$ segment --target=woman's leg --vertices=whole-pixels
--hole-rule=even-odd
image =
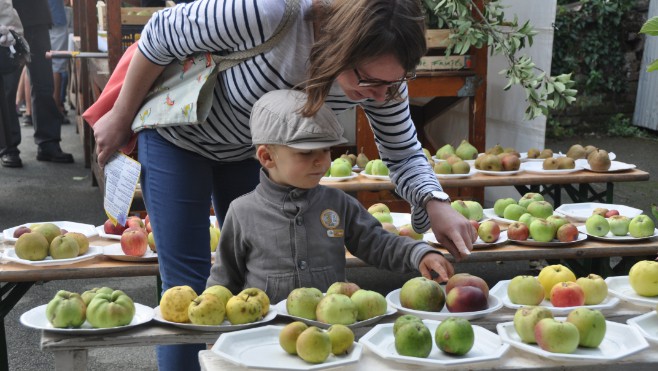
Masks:
[[[168,142],[158,134],[156,130],[144,130],[139,134],[138,151],[139,160],[142,165],[141,182],[146,208],[150,218],[158,253],[158,259],[163,292],[169,288],[182,285],[189,285],[199,294],[204,290],[211,266],[209,223],[213,162],[191,152],[179,148]],[[198,352],[206,348],[205,344],[157,346],[158,365],[160,370],[199,370]]]

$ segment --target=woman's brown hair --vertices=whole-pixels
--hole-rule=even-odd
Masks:
[[[425,25],[419,0],[316,0],[312,14],[313,22],[319,27],[309,60],[308,78],[305,89],[308,95],[308,100],[302,111],[303,116],[313,116],[324,103],[333,82],[342,71],[354,68],[359,64],[392,53],[406,71],[413,71],[427,51],[425,39]],[[389,97],[392,98],[398,95],[398,86],[392,86],[389,90]]]

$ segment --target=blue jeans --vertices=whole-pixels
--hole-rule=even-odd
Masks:
[[[163,292],[169,288],[182,285],[190,285],[199,295],[205,288],[211,265],[209,219],[211,200],[221,225],[232,199],[252,191],[258,183],[260,164],[254,159],[228,163],[214,161],[175,146],[160,136],[156,130],[143,130],[138,136],[138,158],[142,166],[141,175],[141,184],[144,200],[157,245],[159,267]],[[205,344],[157,346],[159,370],[188,370],[199,369],[198,352],[206,348]]]

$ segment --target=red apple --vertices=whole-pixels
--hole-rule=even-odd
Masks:
[[[107,219],[105,223],[104,224],[104,232],[107,234],[120,235],[124,232],[126,228],[125,226],[118,223],[115,226],[111,220],[112,219]]]
[[[135,256],[142,256],[146,253],[148,245],[148,238],[146,234],[143,229],[139,228],[131,228],[126,229],[121,236],[121,240],[120,243],[123,251],[126,255]]]
[[[472,312],[484,310],[488,308],[488,299],[479,287],[469,286],[454,287],[446,296],[446,306],[450,312]]]
[[[508,238],[512,240],[523,241],[527,240],[530,234],[528,226],[524,223],[520,222],[514,222],[508,226],[507,233]]]
[[[17,228],[16,228],[13,233],[13,237],[16,238],[20,237],[22,234],[31,232],[31,230],[29,227],[25,226],[21,226]]]
[[[140,228],[146,231],[144,222],[140,217],[136,216],[129,216],[126,222],[126,227],[129,228]]]
[[[149,222],[147,223],[145,223],[145,229],[147,233],[151,233],[152,231],[151,223]]]
[[[585,294],[582,288],[574,282],[560,282],[555,284],[551,290],[550,297],[551,303],[556,307],[572,307],[585,305]]]
[[[144,223],[145,225],[149,223],[150,223],[150,216],[147,214],[144,219]]]
[[[492,243],[497,241],[500,235],[500,227],[495,221],[491,220],[484,220],[480,225],[478,229],[478,234],[481,239],[486,243]]]
[[[446,293],[449,293],[453,288],[458,287],[467,286],[471,286],[479,288],[485,295],[488,299],[489,293],[489,288],[485,280],[477,276],[466,273],[457,273],[450,278],[447,282],[445,287]]]
[[[479,222],[475,220],[469,219],[469,221],[473,227],[474,227],[476,232],[478,231],[480,223]]]
[[[557,238],[560,242],[569,242],[576,241],[579,235],[579,231],[575,225],[571,223],[563,225],[559,227],[556,234]]]
[[[620,215],[619,211],[615,209],[611,209],[607,211],[604,216],[606,217],[604,218],[608,218],[614,215]]]

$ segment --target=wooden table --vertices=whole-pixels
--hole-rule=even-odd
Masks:
[[[507,186],[514,186],[521,195],[527,192],[536,192],[551,196],[555,207],[561,206],[561,190],[565,189],[573,202],[584,202],[599,201],[607,203],[613,203],[614,182],[623,182],[647,181],[651,178],[648,172],[636,169],[626,171],[601,173],[584,170],[562,175],[537,174],[525,172],[510,176],[495,176],[478,173],[470,177],[457,179],[453,178],[444,178],[439,180],[443,188],[474,187]],[[395,185],[388,180],[375,180],[360,174],[357,178],[340,182],[321,182],[321,184],[349,192],[395,190]],[[593,183],[605,183],[605,190],[601,192],[596,191],[592,186]]]

